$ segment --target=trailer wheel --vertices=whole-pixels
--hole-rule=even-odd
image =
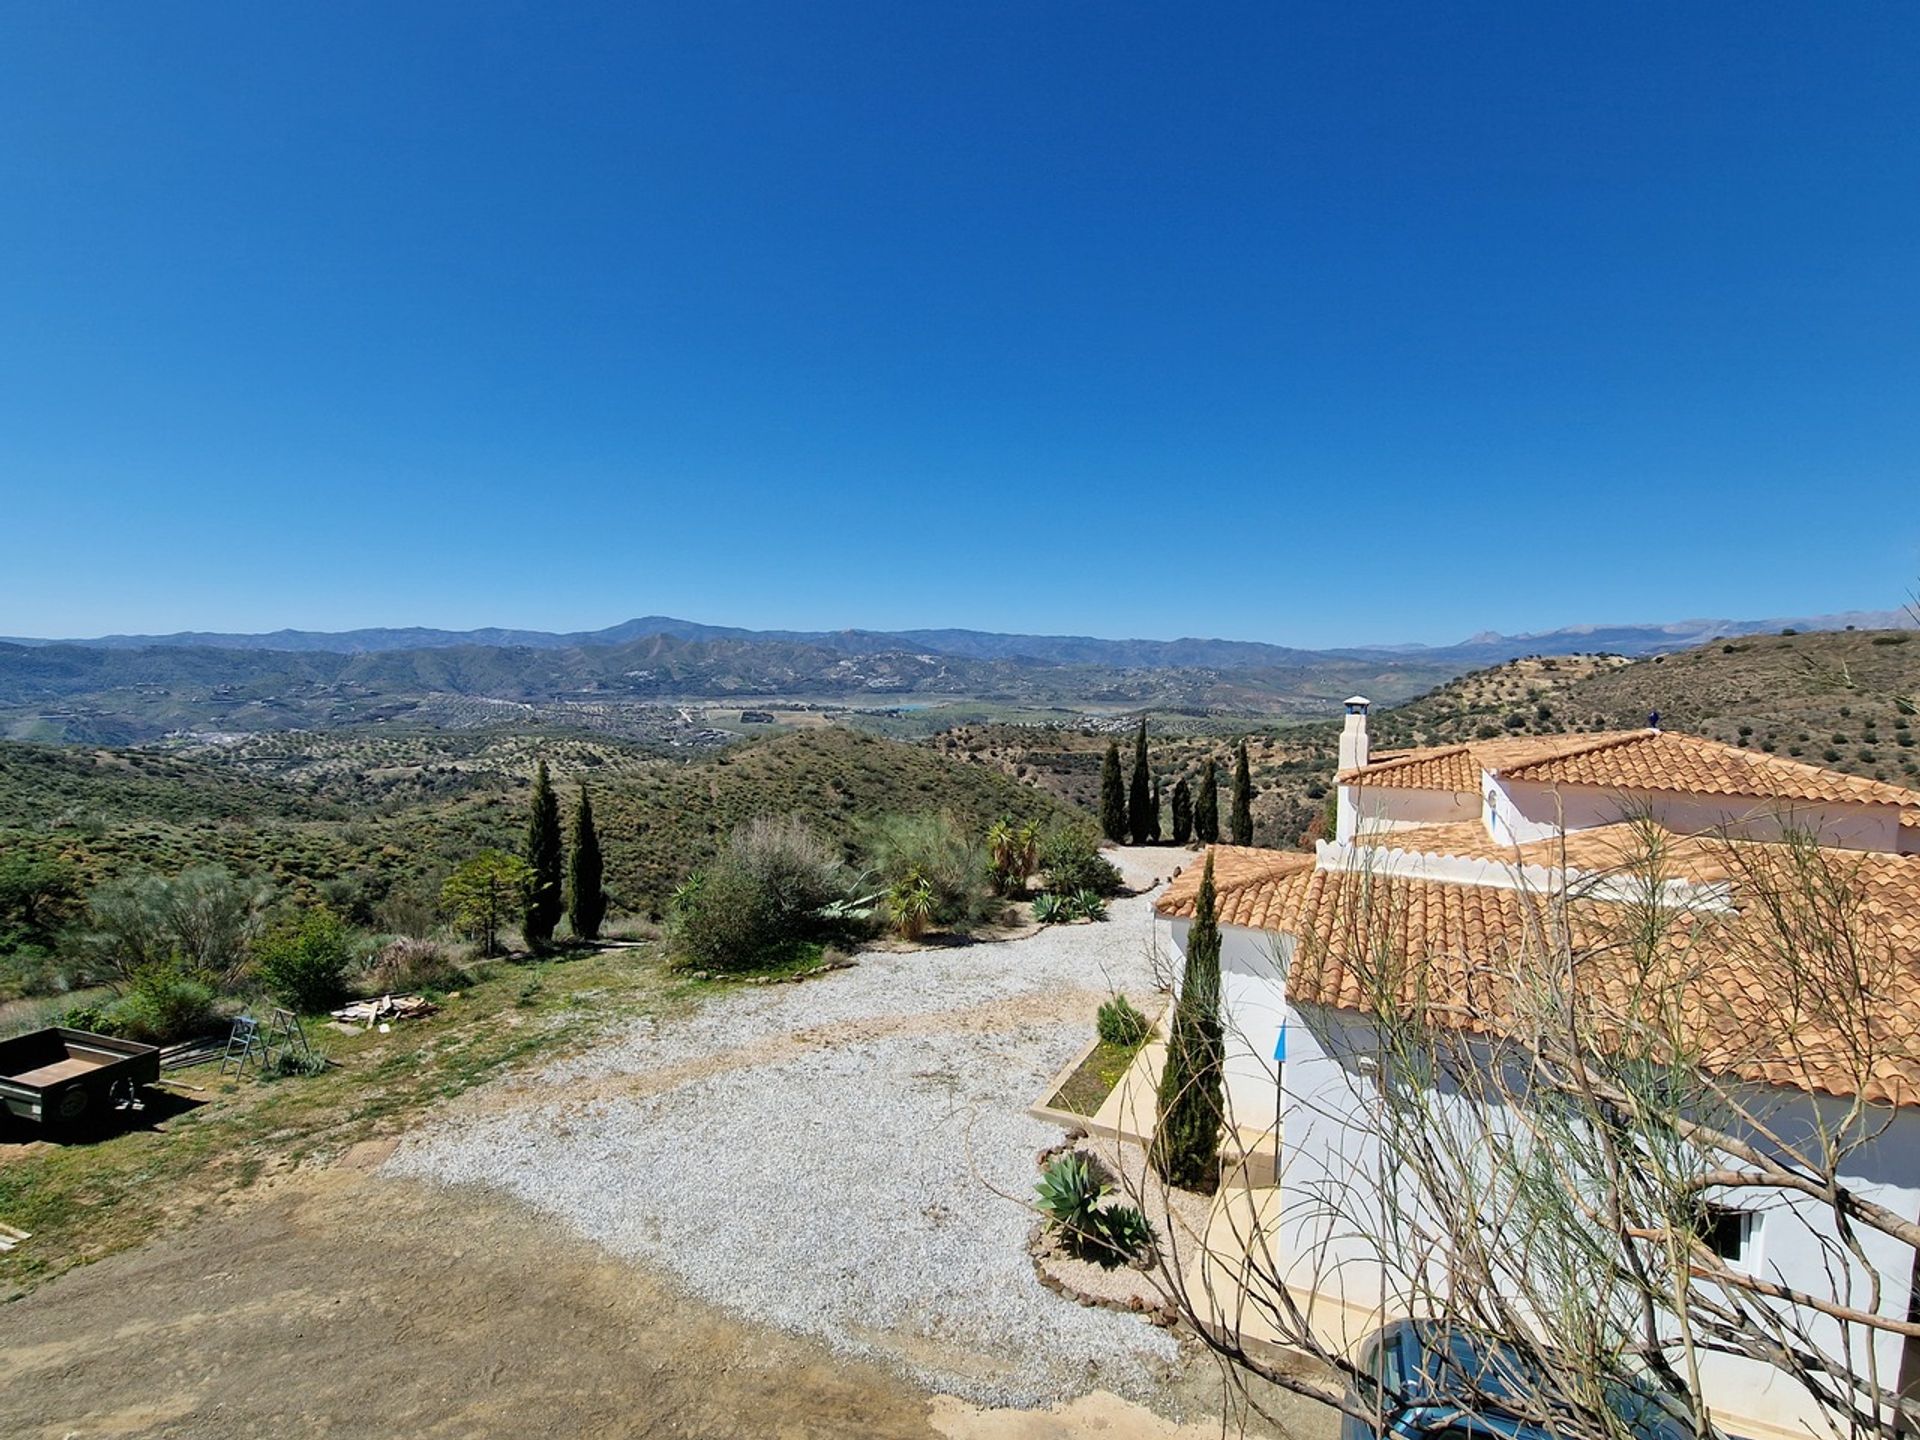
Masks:
[[[77,1120],[86,1113],[91,1103],[91,1096],[85,1088],[75,1088],[62,1095],[57,1106],[58,1116],[62,1121],[71,1122]]]

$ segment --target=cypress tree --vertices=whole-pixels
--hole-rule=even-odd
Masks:
[[[1148,814],[1148,841],[1151,845],[1161,843],[1161,810],[1162,798],[1160,782],[1156,777],[1152,782]]]
[[[1184,974],[1172,1018],[1167,1054],[1158,1091],[1156,1125],[1149,1155],[1156,1171],[1166,1183],[1184,1189],[1210,1194],[1217,1186],[1220,1133],[1224,1117],[1223,1069],[1224,1061],[1223,1028],[1220,1015],[1220,933],[1217,925],[1213,857],[1209,851],[1187,940]]]
[[[1143,716],[1138,727],[1128,806],[1128,825],[1134,845],[1148,844],[1150,831],[1151,779],[1148,761],[1146,721]]]
[[[1216,771],[1214,762],[1210,756],[1205,763],[1194,813],[1195,836],[1203,845],[1218,842],[1219,826]]]
[[[597,940],[606,909],[606,897],[603,886],[603,860],[587,792],[583,784],[573,818],[571,842],[567,859],[567,902],[570,923],[575,939],[587,941]]]
[[[1175,784],[1172,795],[1171,808],[1172,831],[1173,843],[1177,846],[1186,846],[1192,834],[1194,818],[1191,788],[1186,778],[1182,777]]]
[[[1103,765],[1101,788],[1101,824],[1105,838],[1114,843],[1125,843],[1127,828],[1126,798],[1122,780],[1117,740],[1110,740]]]
[[[1250,847],[1253,842],[1253,823],[1251,815],[1251,803],[1252,793],[1247,744],[1243,738],[1238,747],[1234,777],[1230,816],[1230,828],[1233,844]]]
[[[537,951],[548,946],[563,910],[563,862],[561,832],[557,800],[552,789],[547,764],[543,759],[538,765],[530,805],[525,858],[532,873],[522,931],[529,947]]]

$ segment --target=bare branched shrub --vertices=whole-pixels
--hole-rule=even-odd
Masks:
[[[1902,858],[1826,850],[1790,828],[1778,843],[1673,837],[1641,819],[1630,851],[1609,871],[1551,869],[1547,886],[1472,887],[1457,920],[1441,924],[1419,881],[1367,867],[1316,874],[1302,941],[1282,954],[1292,1014],[1313,1032],[1315,1074],[1289,1077],[1278,1210],[1224,1207],[1209,1253],[1168,1254],[1161,1283],[1234,1373],[1301,1389],[1268,1341],[1323,1358],[1386,1412],[1395,1406],[1311,1312],[1329,1294],[1497,1337],[1528,1379],[1497,1406],[1563,1436],[1627,1440],[1632,1404],[1650,1403],[1705,1435],[1715,1395],[1773,1372],[1791,1382],[1816,1421],[1849,1436],[1891,1440],[1920,1421],[1900,1357],[1920,1332],[1906,1296],[1920,1250],[1920,1223],[1888,1194],[1911,1194],[1913,1168],[1886,1142],[1920,1071],[1911,1006],[1916,963],[1883,887],[1901,883]],[[1764,1250],[1741,1241],[1755,1225],[1771,1238]]]

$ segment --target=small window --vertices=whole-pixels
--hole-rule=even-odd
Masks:
[[[1748,1263],[1751,1255],[1757,1230],[1757,1216],[1751,1212],[1723,1206],[1709,1204],[1703,1206],[1695,1224],[1696,1234],[1717,1257],[1736,1265]]]

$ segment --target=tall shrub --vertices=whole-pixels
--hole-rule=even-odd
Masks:
[[[962,932],[995,917],[1003,908],[995,899],[992,869],[987,848],[964,824],[948,813],[886,816],[865,829],[863,847],[876,877],[889,889],[890,908],[905,931],[913,928],[907,921],[910,911],[921,930],[930,925]]]
[[[1188,936],[1184,974],[1176,1003],[1158,1095],[1156,1126],[1149,1154],[1156,1171],[1167,1184],[1210,1194],[1217,1186],[1220,1133],[1224,1118],[1224,1049],[1220,1005],[1220,933],[1217,925],[1213,857],[1209,851]]]
[[[1115,843],[1124,843],[1127,832],[1127,812],[1117,740],[1110,740],[1103,764],[1100,809],[1102,831],[1108,841]]]
[[[1157,777],[1152,782],[1148,809],[1147,844],[1158,844],[1161,839],[1161,821],[1162,795],[1160,782]]]
[[[1186,778],[1182,777],[1176,781],[1172,795],[1171,809],[1172,839],[1175,846],[1185,846],[1192,836],[1194,823],[1194,808],[1191,788]]]
[[[530,949],[544,949],[550,941],[564,908],[563,881],[563,858],[559,810],[545,760],[538,763],[531,799],[524,856],[530,873],[522,932]]]
[[[1251,813],[1252,792],[1247,743],[1243,738],[1237,748],[1230,817],[1230,832],[1234,845],[1249,846],[1253,844],[1253,823]]]
[[[598,938],[607,906],[603,860],[588,794],[583,784],[573,817],[571,842],[567,858],[567,897],[569,921],[576,940],[591,941]]]
[[[314,906],[295,920],[270,930],[257,947],[257,971],[269,993],[295,1011],[311,1014],[327,1009],[337,1001],[345,989],[345,977],[352,958],[349,931],[343,919],[325,906]]]
[[[1219,824],[1216,769],[1214,761],[1209,756],[1204,766],[1194,813],[1194,834],[1202,844],[1214,844],[1219,838]]]
[[[671,933],[674,950],[681,963],[703,969],[734,972],[773,967],[793,959],[802,946],[843,935],[849,922],[834,918],[833,907],[848,898],[846,867],[835,850],[798,819],[760,818],[736,828],[720,855],[676,891]]]
[[[1136,737],[1128,803],[1128,829],[1135,845],[1148,844],[1150,827],[1151,789],[1151,773],[1149,769],[1146,720],[1144,716],[1140,721]]]

